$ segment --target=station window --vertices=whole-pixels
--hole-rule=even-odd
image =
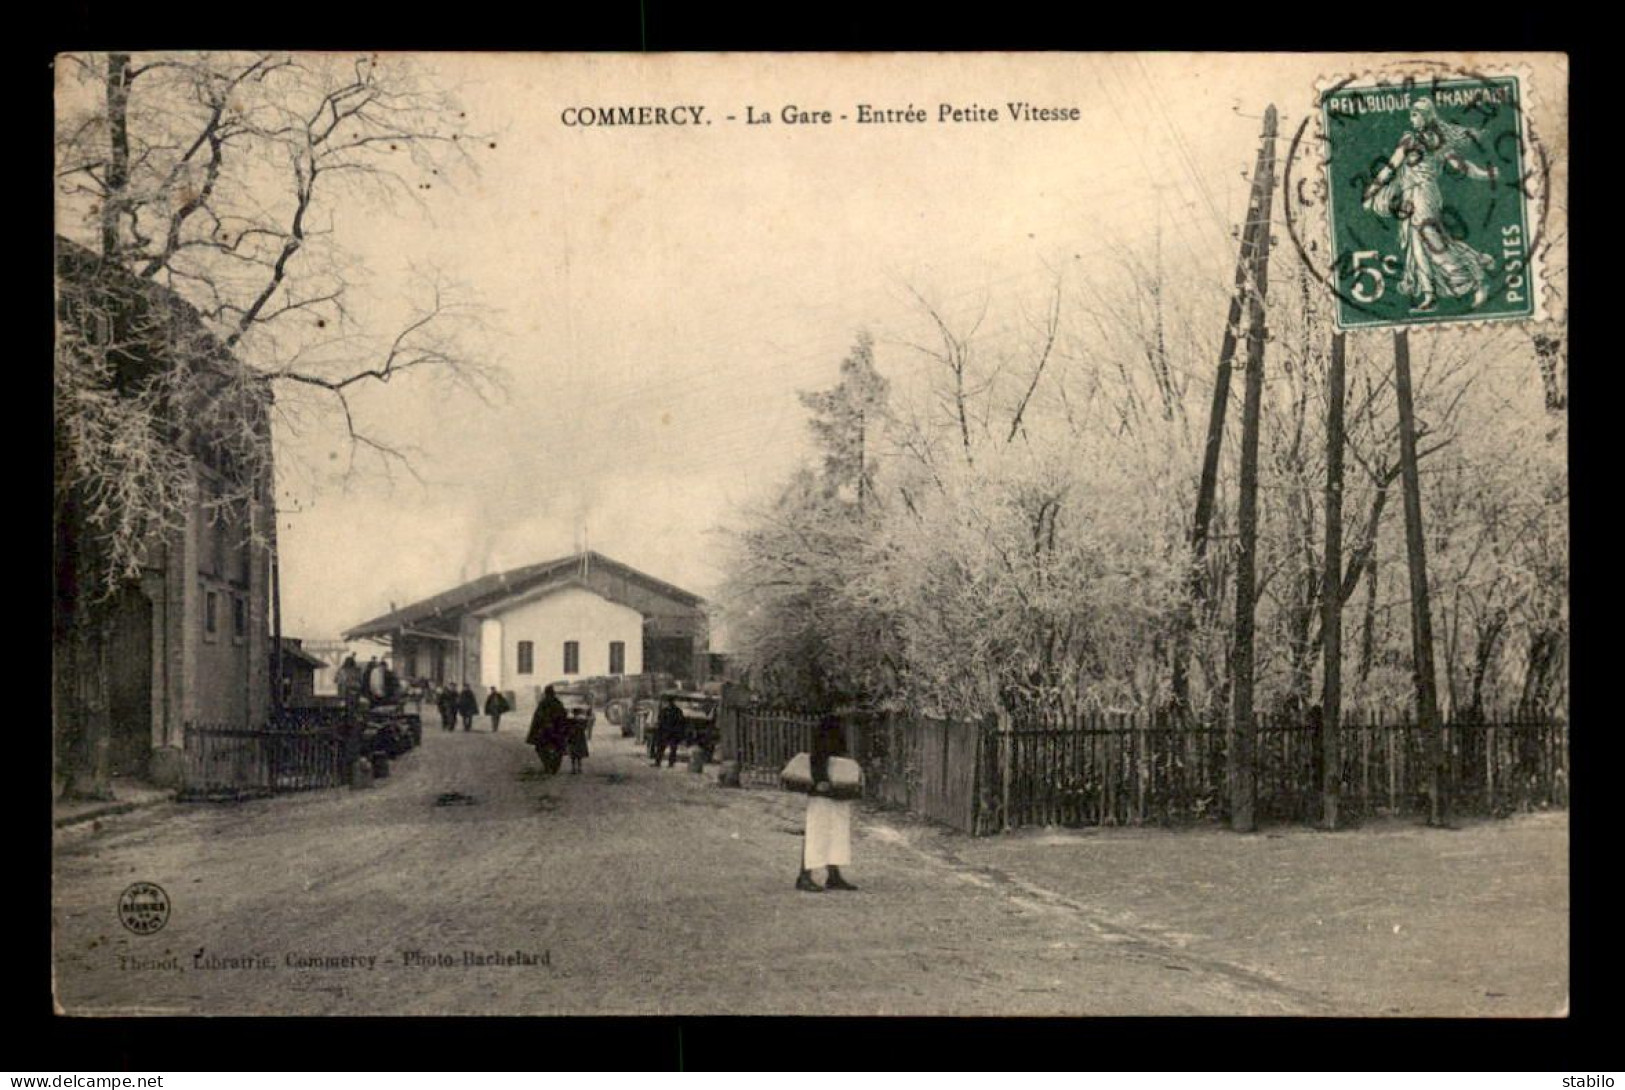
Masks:
[[[218,634],[218,592],[210,590],[205,592],[203,607],[204,637],[206,641],[212,641],[216,639]]]
[[[234,642],[241,643],[246,638],[248,629],[248,617],[247,600],[239,595],[232,595],[233,615],[233,636]]]
[[[609,674],[614,675],[620,675],[625,673],[625,643],[621,641],[611,641],[609,645]]]
[[[534,646],[533,641],[518,641],[517,648],[517,673],[523,675],[529,675],[534,673]]]
[[[580,670],[579,643],[575,641],[566,641],[564,645],[563,664],[563,673],[567,675],[579,674]]]

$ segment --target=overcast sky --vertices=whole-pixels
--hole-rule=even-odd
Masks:
[[[385,435],[414,443],[426,481],[339,490],[301,470],[285,472],[279,526],[284,632],[317,639],[480,574],[566,555],[586,532],[594,549],[705,596],[717,588],[720,557],[715,533],[810,454],[797,391],[830,386],[859,329],[874,331],[881,372],[903,380],[919,358],[900,343],[920,327],[911,288],[952,314],[978,308],[985,299],[1041,298],[1054,277],[1112,277],[1111,246],[1149,247],[1159,233],[1164,256],[1189,274],[1228,279],[1264,103],[1277,103],[1288,136],[1313,103],[1315,81],[1364,69],[1364,62],[1321,56],[1150,55],[643,57],[442,56],[421,58],[436,82],[459,85],[469,124],[498,145],[479,154],[479,175],[427,191],[424,210],[345,209],[337,222],[341,242],[363,256],[382,312],[398,297],[412,265],[436,264],[494,310],[490,356],[508,370],[509,400],[492,408],[408,381],[369,391],[357,406]],[[701,106],[710,125],[582,128],[560,123],[566,107]],[[778,113],[788,104],[856,117],[857,106],[925,109],[925,124],[786,126]],[[284,437],[289,465],[337,465],[338,436]],[[1079,108],[1078,122],[1008,121],[1009,102]],[[940,104],[998,108],[999,122],[938,123]],[[772,125],[745,126],[745,107],[774,114]]]

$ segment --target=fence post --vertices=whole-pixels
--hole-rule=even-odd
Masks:
[[[1117,751],[1118,739],[1112,728],[1112,715],[1108,712],[1089,711],[1086,715],[1085,721],[1101,732],[1099,736],[1104,741],[1103,750],[1104,759],[1102,778],[1104,790],[1102,804],[1102,825],[1117,826],[1117,812],[1119,763]]]
[[[981,764],[986,756],[986,738],[991,729],[998,729],[998,720],[990,715],[986,715],[977,720],[970,721],[975,729],[975,743],[970,749],[970,759],[973,763],[973,771],[970,775],[970,836],[981,837],[981,816],[987,812],[980,795],[983,788],[981,781]]]
[[[1137,805],[1137,815],[1136,824],[1144,824],[1146,817],[1147,780],[1149,776],[1147,754],[1149,739],[1145,732],[1145,724],[1142,717],[1144,712],[1137,711],[1128,718],[1135,742]]]
[[[1558,785],[1560,789],[1554,800],[1557,804],[1567,807],[1570,803],[1569,780],[1571,770],[1570,768],[1569,737],[1567,719],[1558,719],[1555,715],[1552,719],[1552,728],[1558,753],[1559,769],[1562,778]]]
[[[721,687],[717,712],[718,719],[722,726],[722,742],[725,760],[732,761],[732,777],[722,776],[721,781],[725,786],[742,787],[743,751],[735,687],[735,683],[724,681]]]
[[[1394,731],[1384,726],[1385,715],[1379,710],[1377,718],[1385,739],[1387,756],[1389,810],[1397,813],[1397,801],[1400,789],[1399,774],[1399,757],[1405,756],[1403,750],[1396,751]]]
[[[1364,716],[1360,736],[1361,786],[1361,808],[1369,815],[1371,811],[1369,774],[1371,725],[1372,715],[1368,709]]]
[[[1000,831],[1008,831],[1011,827],[1010,799],[1011,795],[1012,759],[1013,739],[1009,712],[1001,706],[994,710],[998,734],[998,757],[1000,773]]]

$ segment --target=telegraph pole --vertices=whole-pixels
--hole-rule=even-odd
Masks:
[[[272,711],[273,719],[280,721],[284,708],[283,677],[284,665],[280,599],[280,566],[273,539],[273,545],[270,557],[270,590],[272,617]]]
[[[1195,609],[1206,600],[1206,589],[1201,570],[1205,557],[1216,494],[1218,472],[1234,361],[1242,318],[1242,306],[1256,280],[1255,262],[1259,237],[1263,237],[1267,246],[1274,158],[1275,113],[1272,105],[1267,112],[1254,170],[1235,274],[1235,286],[1229,308],[1216,374],[1201,475],[1191,536],[1192,564],[1189,585],[1192,613],[1180,626],[1175,645],[1172,678],[1173,697],[1181,714],[1189,709],[1189,659],[1192,630],[1196,622]]]
[[[1395,382],[1400,428],[1400,449],[1407,548],[1411,597],[1413,670],[1417,702],[1418,728],[1422,733],[1426,755],[1430,826],[1441,826],[1447,823],[1449,810],[1448,784],[1442,774],[1442,728],[1439,721],[1430,609],[1412,397],[1408,332],[1403,329],[1395,333]]]
[[[1333,335],[1328,376],[1328,392],[1325,512],[1325,550],[1322,592],[1323,693],[1320,727],[1323,762],[1323,822],[1328,831],[1337,828],[1341,780],[1340,722],[1341,704],[1342,564],[1342,511],[1344,463],[1345,335],[1339,331]]]
[[[1249,319],[1241,443],[1238,512],[1239,547],[1237,556],[1235,634],[1232,663],[1233,719],[1228,764],[1231,806],[1230,823],[1235,832],[1249,832],[1255,828],[1256,781],[1254,759],[1253,685],[1255,664],[1255,636],[1258,454],[1265,342],[1267,335],[1264,304],[1266,294],[1270,237],[1270,212],[1274,179],[1275,107],[1266,108],[1261,164],[1262,191],[1248,304]]]

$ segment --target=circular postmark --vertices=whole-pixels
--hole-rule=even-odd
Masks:
[[[1551,197],[1551,160],[1526,111],[1528,76],[1518,72],[1492,74],[1420,60],[1381,73],[1349,76],[1319,83],[1315,107],[1292,134],[1281,177],[1283,211],[1289,235],[1306,269],[1334,295],[1339,329],[1543,318],[1540,264]]]
[[[155,933],[163,928],[169,919],[171,907],[169,896],[159,885],[147,882],[138,882],[131,885],[122,892],[118,900],[117,910],[120,921],[127,930],[139,935],[146,935]]]

